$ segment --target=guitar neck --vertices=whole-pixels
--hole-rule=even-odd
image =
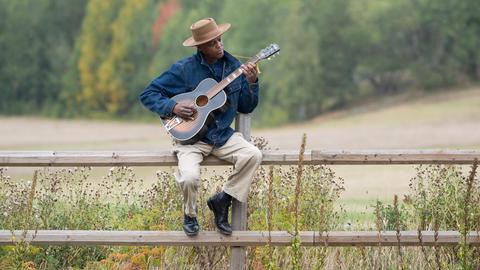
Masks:
[[[234,71],[226,77],[215,86],[211,89],[209,91],[207,95],[210,99],[212,98],[226,87],[232,82],[244,73],[243,72],[241,66]],[[256,64],[260,59],[259,57],[255,56],[247,61],[247,63],[251,63]]]

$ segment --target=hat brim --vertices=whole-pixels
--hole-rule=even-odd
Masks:
[[[219,34],[212,37],[208,39],[197,41],[194,40],[193,36],[192,36],[188,38],[183,42],[183,46],[190,47],[192,47],[200,45],[208,42],[216,38],[226,32],[231,26],[231,24],[229,23],[226,23],[218,25],[219,33]]]

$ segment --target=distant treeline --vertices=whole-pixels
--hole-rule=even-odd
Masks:
[[[138,102],[137,96],[147,83],[177,60],[192,54],[196,50],[180,46],[190,34],[189,25],[202,17],[214,17],[219,23],[230,22],[233,26],[224,36],[225,49],[234,55],[251,56],[270,43],[278,43],[283,51],[274,61],[261,62],[261,104],[255,115],[256,120],[268,125],[308,119],[323,112],[342,107],[360,99],[400,93],[406,91],[432,90],[480,80],[480,0],[321,0],[290,1],[284,0],[201,1],[191,0],[113,0],[109,1],[93,0],[0,0],[0,114],[30,114],[63,117],[121,117],[132,118],[150,115]]]

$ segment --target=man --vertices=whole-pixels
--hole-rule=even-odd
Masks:
[[[213,211],[216,227],[222,234],[230,235],[232,231],[228,218],[232,197],[242,202],[246,201],[251,183],[256,170],[261,162],[262,156],[261,151],[244,139],[241,133],[235,132],[230,126],[237,112],[246,113],[252,112],[258,103],[258,95],[259,89],[256,68],[254,64],[250,63],[244,65],[223,49],[222,36],[230,27],[229,23],[217,25],[214,19],[208,18],[197,21],[190,28],[193,35],[183,42],[184,46],[197,48],[197,53],[175,63],[165,72],[151,82],[140,96],[141,102],[149,109],[162,117],[169,117],[176,115],[184,119],[192,118],[196,111],[193,105],[177,103],[170,98],[176,95],[194,90],[197,85],[205,78],[213,78],[218,82],[241,66],[244,74],[232,82],[224,89],[227,95],[227,102],[223,107],[213,112],[214,120],[207,127],[207,131],[202,139],[194,144],[186,145],[175,143],[173,151],[178,157],[178,170],[175,176],[184,196],[184,221],[183,228],[186,234],[190,236],[198,234],[197,208],[196,204],[200,175],[200,164],[204,157],[211,154],[234,164],[233,172],[224,186],[222,191],[209,198],[207,202],[209,209]]]

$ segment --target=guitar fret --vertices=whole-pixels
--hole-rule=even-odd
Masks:
[[[242,73],[241,69],[237,69],[234,73],[232,73],[235,77],[239,77]]]

